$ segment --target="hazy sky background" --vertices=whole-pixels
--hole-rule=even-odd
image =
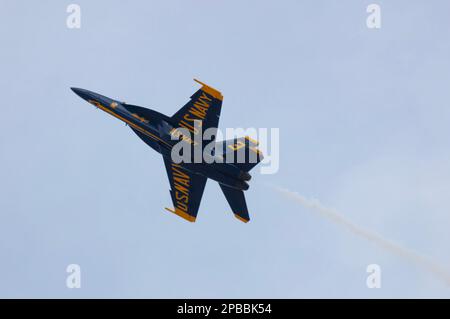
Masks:
[[[271,190],[264,183],[272,183],[321,200],[325,205],[337,208],[347,219],[434,259],[450,271],[450,107],[450,25],[448,1],[203,1],[0,1],[0,81],[2,118],[0,129],[0,297],[181,297],[276,297],[450,297],[450,288],[424,270],[362,239]],[[68,87],[76,86],[172,115],[198,87],[195,77],[221,90],[224,97],[220,127],[274,127],[280,129],[280,169],[276,175],[259,175],[255,169],[247,199],[252,221],[246,225],[235,219],[216,182],[208,181],[195,225],[164,211],[171,204],[168,181],[161,156],[144,144],[127,126],[81,100]],[[383,28],[376,30],[366,28],[366,6],[371,3],[381,4]],[[66,28],[66,6],[73,2],[82,6],[81,30]],[[82,289],[66,289],[66,267],[73,262],[82,268]],[[382,289],[366,288],[367,264],[378,263],[382,270]]]

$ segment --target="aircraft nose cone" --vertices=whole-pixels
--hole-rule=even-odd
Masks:
[[[88,90],[83,89],[79,88],[71,87],[71,90],[76,94],[85,100],[87,100],[89,99],[91,94],[90,93]]]
[[[97,93],[84,89],[79,88],[71,87],[71,90],[80,97],[86,101],[98,107],[98,105],[107,106],[109,107],[112,103],[117,103],[113,106],[115,107],[120,103],[112,99]]]

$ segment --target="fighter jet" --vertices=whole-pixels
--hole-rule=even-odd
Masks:
[[[174,208],[166,208],[166,210],[179,216],[190,222],[195,222],[207,179],[211,179],[218,182],[236,218],[245,223],[250,219],[243,191],[249,188],[247,181],[251,180],[250,170],[262,160],[263,156],[261,151],[257,149],[258,142],[247,136],[219,142],[214,141],[219,121],[223,97],[219,91],[195,79],[201,86],[180,110],[170,117],[153,110],[119,101],[81,88],[70,88],[80,97],[107,113],[124,122],[148,145],[162,155],[170,185],[170,193]],[[211,133],[209,141],[205,141],[203,134],[208,128]],[[203,156],[195,157],[196,151],[200,150]],[[173,156],[181,153],[182,157],[181,161]],[[191,151],[188,155],[184,154],[186,149]],[[183,151],[174,152],[174,147]]]

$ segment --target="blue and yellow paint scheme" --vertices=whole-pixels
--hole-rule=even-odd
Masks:
[[[127,124],[145,143],[158,152],[162,154],[171,187],[170,192],[174,208],[165,209],[191,222],[195,222],[207,179],[211,179],[218,182],[237,219],[247,223],[250,219],[243,191],[249,188],[248,182],[251,177],[248,172],[263,158],[262,154],[256,147],[259,143],[249,137],[240,138],[217,143],[209,155],[216,160],[206,162],[202,155],[201,162],[188,161],[179,163],[173,162],[171,156],[172,148],[179,142],[188,143],[193,149],[198,148],[203,152],[204,148],[211,140],[200,143],[195,142],[203,138],[202,133],[209,128],[214,134],[218,126],[223,98],[222,94],[215,89],[195,79],[201,86],[180,110],[170,117],[153,110],[119,101],[88,90],[77,88],[71,88],[76,94],[96,107]],[[253,152],[253,161],[248,160]]]

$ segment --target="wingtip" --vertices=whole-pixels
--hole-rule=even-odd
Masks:
[[[248,223],[249,221],[249,219],[246,219],[236,214],[233,215],[239,220],[245,223]]]
[[[165,210],[166,210],[192,223],[196,221],[196,217],[190,215],[176,208],[175,209],[171,209],[166,207]]]
[[[195,78],[193,80],[203,86],[208,86],[206,84]]]
[[[220,91],[219,91],[204,83],[199,80],[194,78],[194,81],[202,85],[202,90],[215,98],[222,101],[223,100],[223,96]]]

